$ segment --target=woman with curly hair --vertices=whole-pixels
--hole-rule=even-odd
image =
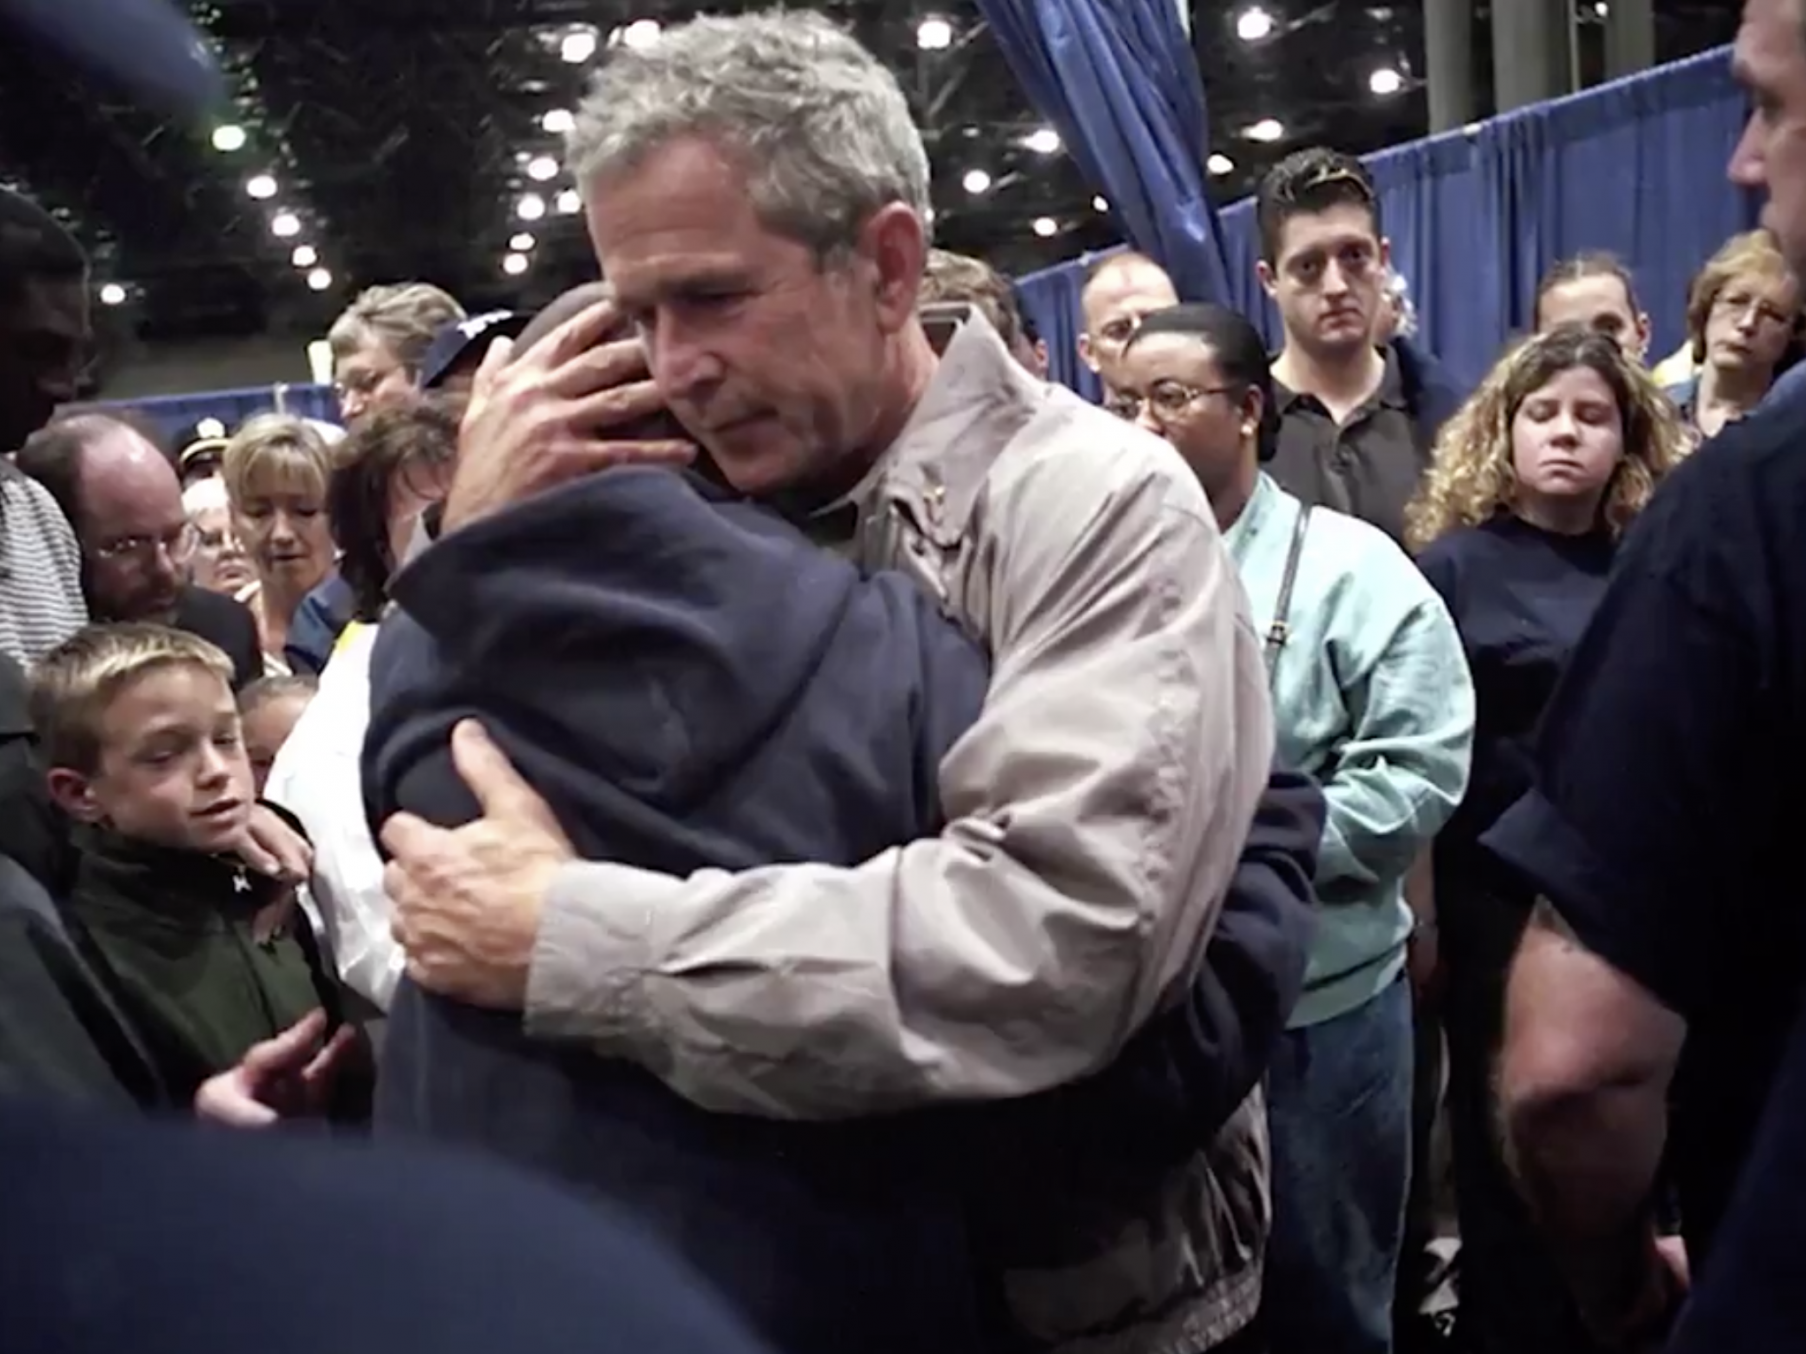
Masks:
[[[1533,735],[1560,673],[1600,599],[1618,540],[1691,443],[1672,406],[1611,336],[1571,324],[1536,336],[1509,352],[1444,429],[1418,496],[1407,509],[1407,542],[1456,621],[1474,679],[1478,709],[1471,781],[1459,810],[1435,841],[1432,874],[1440,919],[1449,1060],[1449,1112],[1462,1240],[1462,1326],[1478,1351],[1590,1351],[1595,1348],[1520,1201],[1499,1153],[1490,1071],[1501,1036],[1505,972],[1535,900],[1477,846],[1481,835],[1531,786]]]

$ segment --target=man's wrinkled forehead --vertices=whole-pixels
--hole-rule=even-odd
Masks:
[[[1113,317],[1125,314],[1141,317],[1176,304],[1178,299],[1172,283],[1163,270],[1148,264],[1137,264],[1107,271],[1099,275],[1085,291],[1082,300],[1082,307],[1088,330],[1095,331]]]

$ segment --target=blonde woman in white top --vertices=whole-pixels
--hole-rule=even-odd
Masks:
[[[327,501],[342,552],[339,572],[356,597],[356,619],[342,632],[316,693],[277,754],[263,793],[300,819],[314,848],[313,905],[344,982],[385,1012],[405,959],[391,932],[391,908],[383,886],[383,863],[371,838],[363,801],[360,760],[369,714],[369,660],[375,644],[389,576],[404,558],[424,510],[443,496],[456,450],[457,421],[445,407],[414,398],[377,409],[360,420],[344,445]]]
[[[332,470],[332,450],[318,428],[306,420],[279,414],[264,414],[247,421],[231,439],[224,454],[221,475],[228,496],[232,526],[248,554],[257,580],[237,594],[255,615],[268,673],[285,676],[290,669],[282,656],[291,621],[302,599],[324,580],[333,567],[334,553],[325,500]]]

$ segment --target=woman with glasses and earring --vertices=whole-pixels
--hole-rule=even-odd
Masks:
[[[1214,305],[1183,305],[1148,316],[1126,346],[1111,408],[1166,438],[1199,476],[1265,638],[1280,757],[1321,781],[1329,811],[1314,882],[1319,906],[1305,989],[1268,1073],[1274,1221],[1263,1295],[1263,1331],[1273,1351],[1379,1354],[1392,1348],[1394,1293],[1411,1167],[1413,1027],[1405,960],[1416,923],[1403,893],[1410,865],[1458,805],[1467,782],[1475,702],[1460,638],[1445,606],[1400,548],[1378,528],[1331,510],[1307,508],[1263,471],[1277,428],[1268,355],[1257,331],[1241,314]]]

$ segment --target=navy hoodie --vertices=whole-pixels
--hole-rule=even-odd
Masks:
[[[628,467],[559,488],[446,537],[405,569],[392,586],[400,611],[383,622],[372,658],[372,713],[365,757],[365,802],[376,821],[402,808],[446,825],[478,814],[448,761],[447,734],[457,719],[476,714],[554,810],[580,855],[676,874],[806,860],[853,864],[938,829],[937,770],[942,753],[977,716],[989,676],[981,653],[903,576],[866,579],[773,515],[672,471]],[[977,1331],[956,1168],[935,1115],[821,1125],[707,1114],[637,1067],[524,1037],[519,1020],[426,995],[404,982],[393,1004],[378,1107],[378,1129],[410,1129],[499,1152],[587,1187],[628,1209],[696,1263],[777,1347],[792,1353],[977,1349]]]
[[[448,823],[475,815],[444,753],[451,723],[477,711],[559,813],[585,854],[679,872],[798,858],[854,863],[886,846],[939,829],[934,776],[942,753],[976,713],[983,662],[908,584],[894,578],[865,583],[765,514],[700,485],[635,471],[633,487],[571,489],[449,538],[396,581],[396,596],[414,615],[386,623],[373,662],[373,726],[366,754],[366,800],[377,822],[399,806]],[[1309,930],[1309,885],[1323,822],[1322,798],[1309,778],[1275,768],[1201,977],[1184,1002],[1154,1019],[1106,1072],[1037,1097],[866,1126],[865,1137],[918,1173],[882,1204],[946,1200],[945,1186],[962,1173],[986,1212],[1009,1214],[1009,1195],[1128,1160],[1148,1167],[1189,1157],[1257,1082],[1300,989]],[[517,1024],[404,993],[383,1084],[391,1094],[389,1118],[525,1156],[621,1198],[633,1180],[597,1178],[593,1151],[551,1152],[536,1141],[586,1111],[608,1119],[619,1106],[575,1097],[601,1066],[587,1051],[560,1057],[521,1038]],[[825,1309],[813,1326],[828,1343],[846,1334],[832,1320],[875,1298],[921,1303],[890,1280],[876,1290],[859,1275],[895,1244],[879,1226],[872,1246],[832,1251],[825,1270],[805,1247],[774,1260],[768,1211],[756,1226],[708,1228],[718,1246],[691,1255],[718,1279],[741,1270],[740,1250],[762,1257],[737,1297],[781,1330],[789,1303]],[[853,1131],[708,1117],[690,1143],[666,1143],[673,1170],[718,1189],[721,1181],[683,1158],[756,1138],[836,1157]],[[844,656],[822,642],[823,617],[855,595],[889,613]],[[950,1333],[907,1321],[902,1329],[860,1335],[873,1348],[953,1347]],[[688,1123],[693,1111],[621,1068],[608,1069],[614,1095],[630,1084],[639,1100]],[[777,763],[776,786],[735,794],[741,753],[756,753],[759,767]],[[706,1234],[681,1218],[700,1203],[675,1192],[653,1199],[682,1238]],[[712,717],[686,723],[662,753],[659,721],[693,705]],[[629,679],[617,633],[626,624],[641,659]],[[541,1082],[529,1097],[503,1088],[530,1069]],[[949,1119],[959,1122],[958,1161],[944,1159]],[[575,650],[548,639],[581,630],[587,641]],[[667,691],[674,664],[700,668]],[[765,1170],[756,1153],[722,1169]],[[892,770],[845,774],[848,761]],[[705,769],[680,775],[679,756]],[[734,681],[766,692],[749,701]],[[790,713],[773,721],[773,699]]]

